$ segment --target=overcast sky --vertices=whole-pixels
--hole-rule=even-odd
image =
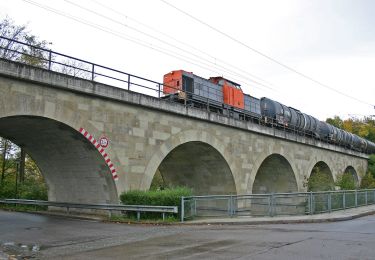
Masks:
[[[244,92],[259,98],[265,96],[301,110],[322,120],[337,115],[346,118],[350,115],[375,115],[375,108],[370,104],[375,104],[375,0],[250,0],[213,1],[191,0],[187,1],[169,0],[83,0],[79,1],[73,0],[0,0],[0,17],[7,15],[18,24],[27,24],[32,33],[47,41],[51,41],[53,50],[148,78],[161,82],[164,74],[172,70],[183,69],[205,78],[221,75],[241,84]],[[289,67],[355,99],[351,99],[311,81],[253,51],[254,49]],[[232,39],[196,21],[192,17],[197,18],[228,36]],[[191,16],[187,15],[171,6],[179,8]],[[53,9],[49,11],[42,8]]]

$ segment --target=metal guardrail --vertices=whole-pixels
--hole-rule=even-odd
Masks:
[[[48,206],[66,208],[68,215],[71,208],[80,209],[86,209],[107,210],[111,218],[112,211],[116,211],[127,212],[129,211],[137,213],[137,220],[140,221],[141,213],[148,212],[157,213],[161,213],[164,221],[165,219],[165,214],[167,213],[178,214],[178,206],[160,206],[138,205],[132,205],[110,204],[84,204],[78,203],[58,202],[38,200],[13,199],[12,199],[4,199],[0,201],[0,203],[4,204],[27,205],[44,206]]]
[[[324,213],[375,204],[375,189],[368,189],[364,190],[352,190],[313,192],[285,193],[259,194],[237,195],[221,195],[181,197],[181,223],[186,219],[197,217],[225,217],[248,216],[271,216],[269,217],[284,215],[310,215]]]

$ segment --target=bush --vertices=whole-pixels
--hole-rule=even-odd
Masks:
[[[189,188],[183,187],[178,187],[176,188],[167,189],[163,190],[145,191],[134,190],[122,193],[120,197],[121,202],[126,205],[143,205],[164,206],[178,206],[179,212],[181,212],[181,197],[191,196],[192,192]],[[147,214],[141,216],[151,218],[160,217],[160,214],[156,213],[157,214]]]
[[[369,173],[371,173],[375,179],[375,154],[371,154],[369,157],[368,165],[368,169]]]
[[[329,191],[334,190],[334,184],[332,179],[327,173],[319,171],[317,171],[312,174],[311,175],[309,179],[308,177],[307,184],[307,190],[315,192],[316,191]]]
[[[371,172],[367,172],[365,176],[362,178],[360,186],[361,189],[374,189],[375,187],[375,178],[374,178],[372,173]]]
[[[46,184],[32,179],[28,179],[22,184],[18,183],[17,194],[16,193],[16,186],[14,178],[6,178],[0,186],[0,198],[17,198],[21,199],[42,200],[48,200],[47,189]]]
[[[339,175],[337,178],[336,185],[342,190],[353,190],[357,188],[356,182],[352,174],[348,173],[346,173]]]

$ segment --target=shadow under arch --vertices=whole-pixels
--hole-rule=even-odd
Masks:
[[[295,175],[291,166],[287,159],[283,156],[279,154],[271,154],[263,160],[256,174],[252,189],[252,193],[256,194],[263,193],[270,193],[293,192],[298,192],[298,187]]]
[[[224,157],[212,146],[206,143],[199,141],[191,141],[179,145],[172,150],[168,154],[159,165],[158,170],[165,184],[169,187],[184,186],[192,189],[194,195],[223,194],[236,194],[236,189],[233,175],[229,166]]]
[[[48,189],[48,199],[54,201],[92,203],[118,203],[117,189],[109,169],[100,153],[97,150],[81,133],[68,125],[52,119],[38,116],[12,116],[0,118],[0,135],[21,147],[35,160],[46,182]]]
[[[346,167],[343,174],[350,174],[353,178],[357,186],[359,183],[359,179],[357,171],[353,168],[355,167],[349,165],[349,166]]]
[[[323,161],[318,161],[313,167],[311,171],[309,176],[307,185],[308,187],[308,191],[322,191],[333,190],[335,187],[335,183],[332,172],[328,165]]]

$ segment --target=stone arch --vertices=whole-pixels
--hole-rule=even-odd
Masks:
[[[283,156],[279,154],[271,154],[265,158],[262,162],[260,166],[257,170],[254,182],[252,188],[252,193],[267,193],[290,192],[298,192],[298,187],[297,180],[294,172],[288,160]]]
[[[323,190],[331,190],[334,188],[334,184],[335,180],[331,170],[327,163],[323,161],[319,161],[314,164],[314,165],[309,172],[309,176],[307,185],[312,188],[312,191]],[[322,180],[317,180],[318,176],[318,174],[320,174]]]
[[[194,141],[179,145],[171,151],[161,163],[158,169],[164,181],[170,186],[183,186],[191,188],[194,195],[221,194],[236,194],[233,176],[227,163],[220,153],[214,148],[206,143]]]
[[[56,201],[92,203],[113,203],[118,201],[117,189],[109,169],[102,156],[92,143],[87,140],[79,131],[66,124],[59,121],[44,117],[38,116],[29,116],[20,115],[0,118],[0,135],[23,147],[28,154],[35,160],[45,179],[48,187],[48,194],[49,200]]]
[[[162,172],[166,172],[166,176],[174,183],[183,185],[188,184],[188,186],[196,185],[200,181],[199,187],[195,187],[196,194],[237,194],[237,184],[232,172],[233,165],[224,157],[225,151],[225,146],[216,138],[203,131],[189,130],[175,135],[171,137],[163,143],[158,151],[154,153],[147,166],[142,180],[141,187],[143,190],[149,189],[153,178],[158,169]],[[184,170],[179,181],[177,180],[178,176],[173,176],[173,168],[188,167],[193,165],[193,170],[194,182],[188,182],[188,169]],[[181,161],[177,164],[173,161],[177,158]],[[220,174],[214,175],[216,170]],[[201,175],[202,171],[205,174]]]
[[[357,186],[359,183],[359,177],[357,172],[353,166],[350,165],[346,167],[343,173],[344,174],[350,174],[354,179],[356,183]]]

